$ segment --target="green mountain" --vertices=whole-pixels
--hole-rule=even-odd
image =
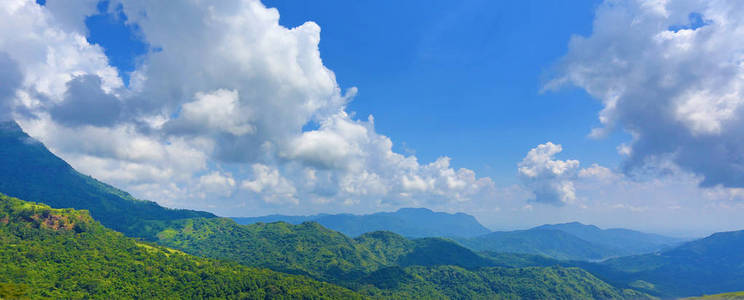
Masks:
[[[491,265],[490,261],[451,241],[435,238],[427,238],[411,240],[390,232],[372,232],[353,239],[340,233],[326,228],[315,222],[307,222],[297,225],[281,222],[240,225],[229,219],[208,219],[204,218],[171,222],[164,228],[155,234],[155,241],[160,244],[182,250],[197,255],[232,260],[245,265],[263,267],[294,274],[302,274],[326,281],[353,286],[353,281],[363,275],[383,267],[417,265],[456,265],[468,268],[474,268]]]
[[[581,270],[557,266],[516,268],[499,266],[494,260],[475,253],[449,240],[430,238],[410,240],[391,232],[374,232],[351,238],[311,221],[297,225],[283,223],[261,223],[245,226],[225,218],[218,218],[208,213],[164,208],[152,202],[137,200],[126,193],[79,173],[20,130],[15,123],[4,123],[0,134],[0,192],[25,196],[58,207],[89,208],[94,219],[129,236],[156,243],[162,246],[135,241],[92,222],[62,221],[72,219],[61,214],[72,211],[43,208],[51,212],[37,216],[33,209],[28,217],[39,222],[15,218],[15,213],[0,218],[11,230],[0,246],[14,254],[3,265],[16,266],[8,269],[7,277],[0,277],[0,291],[9,294],[27,293],[40,298],[44,290],[60,292],[49,297],[83,298],[88,287],[116,298],[143,291],[144,298],[223,297],[232,296],[254,298],[267,293],[269,298],[294,297],[318,298],[322,297],[345,298],[361,295],[374,298],[415,299],[531,298],[537,295],[550,295],[555,299],[635,298],[642,294],[617,289]],[[328,284],[321,284],[297,273],[351,288],[359,294]],[[249,267],[258,267],[296,274],[286,275]],[[233,263],[197,258],[189,255],[204,256]],[[126,274],[144,272],[144,278]],[[22,220],[29,224],[13,229]],[[306,286],[310,286],[315,294],[308,292]],[[84,266],[77,265],[76,261],[85,262]],[[213,286],[223,287],[214,292]]]
[[[339,214],[332,215],[326,214],[307,216],[296,216],[274,215],[246,218],[231,218],[240,224],[251,224],[261,222],[267,223],[280,221],[295,224],[309,221],[313,221],[349,236],[355,237],[368,232],[379,231],[391,231],[407,237],[473,237],[491,232],[478,222],[473,216],[462,213],[453,214],[440,212],[435,212],[425,208],[403,208],[393,212],[383,212],[365,215]]]
[[[593,225],[586,225],[576,222],[562,224],[546,225],[535,227],[535,229],[556,230],[566,232],[591,243],[615,250],[621,255],[627,255],[642,254],[654,252],[681,244],[685,240],[654,234],[650,234],[632,230],[617,228],[605,229],[601,229]]]
[[[456,239],[458,242],[467,247],[477,251],[505,252],[540,255],[557,259],[570,260],[600,260],[605,258],[619,255],[621,251],[600,245],[592,243],[560,230],[536,229],[528,230],[504,231],[491,233],[474,238],[468,239]]]
[[[438,238],[407,239],[400,235],[390,232],[371,232],[352,239],[340,233],[325,228],[314,222],[307,222],[297,225],[281,222],[240,225],[227,219],[188,219],[177,229],[172,227],[157,233],[158,243],[202,256],[222,258],[252,266],[259,266],[295,274],[303,274],[346,287],[368,296],[388,298],[441,299],[544,298],[567,299],[599,299],[644,298],[648,296],[629,289],[620,290],[577,268],[554,265],[547,267],[525,267],[531,264],[524,259],[520,265],[499,267],[498,260],[477,254],[449,240]]]
[[[88,209],[94,218],[106,226],[129,235],[133,235],[131,226],[147,220],[168,220],[199,217],[216,217],[210,213],[186,210],[165,209],[154,202],[135,199],[129,194],[76,171],[67,163],[53,154],[43,144],[28,136],[14,121],[0,123],[0,192],[23,199],[43,199],[44,203],[56,208]]]
[[[684,298],[684,300],[744,300],[744,292],[729,292],[731,293],[726,293],[710,295],[707,295],[699,297]]]
[[[673,249],[653,254],[630,256],[607,260],[600,265],[587,267],[600,277],[621,286],[633,287],[650,293],[667,297],[683,297],[739,291],[744,287],[744,231],[717,233],[705,238],[686,243]]]
[[[484,251],[540,255],[563,260],[577,260],[596,261],[613,257],[649,253],[668,248],[680,244],[682,240],[674,238],[624,229],[601,229],[595,226],[575,222],[566,224],[544,225],[527,230],[505,231],[495,232],[472,238],[455,238],[460,244],[477,251]]]
[[[172,249],[136,241],[104,227],[92,219],[88,212],[69,209],[53,209],[48,206],[20,200],[0,194],[0,280],[0,298],[21,298],[80,299],[87,298],[110,299],[135,298],[164,299],[168,298],[311,299],[346,299],[363,298],[358,294],[337,286],[312,280],[302,276],[285,275],[264,269],[250,268],[235,264],[191,256]]]

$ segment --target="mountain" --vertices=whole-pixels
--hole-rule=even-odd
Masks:
[[[268,298],[353,298],[359,295],[374,298],[414,299],[485,298],[533,298],[537,295],[549,295],[556,298],[636,298],[646,296],[630,290],[620,290],[577,268],[560,266],[540,267],[502,267],[494,261],[446,239],[436,238],[408,239],[392,232],[376,232],[352,238],[314,222],[307,222],[296,225],[281,222],[244,225],[203,212],[162,208],[153,202],[137,200],[126,193],[79,173],[27,135],[14,123],[4,123],[0,129],[0,191],[23,196],[61,208],[89,209],[92,218],[113,229],[141,240],[133,240],[93,222],[78,222],[63,213],[74,211],[69,209],[56,210],[47,207],[0,215],[0,226],[9,224],[11,232],[1,239],[0,247],[10,258],[0,263],[11,267],[0,271],[0,291],[14,297],[25,293],[35,298],[82,298],[93,292],[103,298],[176,298],[229,297]],[[314,280],[336,283],[354,291],[348,290]],[[422,210],[413,210],[413,213],[436,214]],[[205,256],[219,261],[194,257],[190,255]],[[283,275],[274,271],[296,274]]]
[[[264,267],[288,273],[307,275],[317,279],[342,284],[347,283],[364,274],[385,267],[400,265],[458,265],[463,267],[474,268],[490,265],[490,261],[449,240],[430,238],[410,240],[391,232],[372,232],[353,239],[336,231],[330,230],[315,222],[306,222],[296,225],[281,222],[240,225],[229,219],[189,219],[178,222],[171,222],[168,227],[155,234],[158,243],[197,255],[216,258],[227,259],[251,266]]]
[[[88,212],[69,209],[53,209],[45,205],[23,201],[0,194],[0,291],[0,299],[30,298],[71,299],[95,298],[100,299],[144,298],[156,299],[179,298],[207,298],[258,299],[283,297],[302,299],[362,299],[361,295],[337,286],[312,280],[305,277],[282,274],[264,269],[256,269],[235,264],[191,256],[175,250],[155,245],[142,243],[106,228],[92,219]]]
[[[674,238],[624,229],[601,229],[595,226],[574,222],[565,224],[544,225],[525,230],[495,232],[472,238],[455,238],[460,244],[477,251],[484,251],[540,255],[563,260],[579,260],[596,261],[613,257],[649,253],[672,247],[679,244],[682,240]]]
[[[473,237],[491,232],[478,222],[473,216],[462,213],[453,214],[440,212],[435,212],[425,208],[403,208],[393,212],[383,212],[365,215],[339,214],[332,215],[326,214],[307,216],[296,216],[274,215],[246,218],[232,218],[240,224],[251,224],[261,222],[272,222],[281,221],[293,224],[297,224],[308,221],[313,221],[349,236],[355,237],[368,232],[379,231],[391,231],[407,237]]]
[[[630,287],[646,291],[650,293],[666,297],[685,297],[739,291],[744,289],[744,237],[744,231],[735,231],[717,233],[705,238],[689,242],[677,247],[658,253],[623,257],[608,260],[597,266],[585,266],[601,278],[622,286]]]
[[[240,225],[228,219],[190,219],[178,228],[168,228],[158,234],[158,243],[198,255],[235,261],[245,265],[263,267],[293,274],[302,274],[346,287],[365,295],[384,298],[442,299],[503,298],[610,299],[645,299],[647,295],[628,289],[617,289],[583,270],[573,267],[552,266],[546,267],[499,267],[494,260],[480,255],[449,240],[437,238],[408,239],[395,233],[382,231],[367,233],[353,239],[335,231],[330,230],[315,222],[306,222],[296,225],[281,222]]]
[[[474,238],[468,239],[457,239],[458,242],[467,247],[477,251],[506,252],[541,255],[557,259],[570,260],[598,260],[609,257],[620,255],[619,251],[583,240],[571,234],[558,230],[536,229],[528,230],[504,231],[491,233]]]
[[[654,234],[650,234],[632,230],[618,228],[606,229],[601,229],[593,225],[587,225],[577,222],[549,225],[544,225],[536,227],[533,229],[554,230],[559,230],[573,235],[588,242],[616,250],[621,255],[629,255],[650,253],[681,244],[685,240]]]
[[[211,213],[186,210],[169,209],[160,206],[154,202],[135,199],[129,194],[76,171],[67,163],[53,154],[41,143],[30,137],[14,122],[0,122],[0,192],[5,194],[23,199],[43,199],[44,203],[56,208],[88,209],[93,217],[107,227],[132,236],[131,226],[149,220],[168,220],[201,217],[216,217]]]

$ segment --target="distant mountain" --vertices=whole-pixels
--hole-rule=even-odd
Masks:
[[[455,238],[459,243],[476,251],[484,251],[540,255],[563,260],[579,260],[596,261],[614,257],[654,252],[680,244],[680,239],[673,238],[624,229],[601,229],[595,226],[575,222],[571,223],[538,226],[528,230],[504,231],[495,232],[472,238]]]
[[[353,239],[326,228],[315,222],[307,222],[297,225],[282,222],[241,225],[226,219],[191,219],[178,226],[165,229],[157,234],[159,243],[199,255],[236,261],[246,265],[264,267],[293,274],[302,274],[346,287],[363,294],[381,298],[406,299],[470,299],[474,298],[493,299],[547,298],[566,299],[647,299],[646,295],[630,289],[618,289],[598,279],[589,273],[578,268],[553,265],[545,267],[500,267],[496,260],[479,255],[449,240],[438,238],[423,238],[410,240],[392,232],[370,232]]]
[[[297,224],[308,221],[314,221],[326,227],[343,233],[349,236],[356,237],[368,232],[379,231],[391,231],[407,237],[473,237],[491,232],[478,222],[473,216],[462,213],[453,214],[440,212],[434,212],[425,208],[403,208],[393,212],[383,212],[366,215],[338,214],[334,215],[324,214],[308,216],[296,216],[272,215],[260,217],[242,218],[235,217],[234,220],[240,224],[251,224],[259,222],[272,222],[281,221],[293,224]]]
[[[43,199],[44,203],[56,208],[72,208],[89,210],[92,216],[106,226],[124,233],[132,233],[130,227],[144,220],[167,220],[198,217],[216,217],[211,213],[163,208],[154,202],[139,200],[127,193],[74,170],[70,165],[49,151],[43,144],[27,135],[14,121],[9,122],[0,122],[0,193],[23,199]]]
[[[632,230],[616,228],[608,229],[601,229],[593,225],[587,225],[577,222],[549,225],[544,225],[536,227],[533,229],[556,230],[566,232],[586,241],[612,249],[616,250],[619,255],[628,255],[649,253],[676,246],[685,241],[682,239],[669,237],[656,234],[650,234]]]
[[[583,240],[571,234],[558,230],[536,229],[528,230],[506,231],[495,232],[469,239],[457,239],[458,242],[465,246],[477,251],[485,251],[517,253],[541,255],[557,259],[568,260],[598,260],[619,255],[619,251]]]
[[[693,241],[660,253],[624,257],[608,260],[595,268],[590,266],[594,273],[605,279],[618,284],[643,290],[666,297],[683,297],[739,291],[744,290],[744,231],[717,233],[705,238]]]
[[[272,299],[284,297],[298,299],[362,299],[361,295],[340,287],[299,276],[287,275],[263,269],[250,268],[236,264],[195,257],[172,249],[136,241],[104,227],[93,220],[87,212],[68,209],[53,209],[48,206],[20,200],[0,194],[0,291],[0,299],[136,299],[193,299],[197,298]]]

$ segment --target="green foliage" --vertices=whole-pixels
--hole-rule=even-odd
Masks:
[[[740,292],[734,292],[719,294],[710,295],[706,295],[699,297],[686,298],[683,300],[744,300],[744,291]]]
[[[181,252],[159,246],[138,242],[106,228],[95,222],[86,212],[67,209],[53,209],[48,206],[23,201],[0,194],[0,283],[0,298],[90,298],[109,299],[132,298],[220,298],[281,299],[362,298],[357,293],[329,284],[315,281],[302,276],[285,275],[264,269],[250,268],[231,263],[194,257]]]
[[[717,233],[706,238],[690,242],[660,253],[622,257],[608,260],[598,264],[585,264],[577,263],[576,265],[586,269],[605,281],[618,286],[632,288],[663,297],[685,297],[719,293],[740,290],[744,285],[744,251],[744,231]]]
[[[573,299],[642,298],[647,296],[630,290],[624,291],[617,289],[577,268],[549,267],[509,268],[493,267],[498,261],[477,254],[449,240],[437,238],[427,238],[410,240],[390,232],[374,232],[352,239],[311,222],[294,225],[281,222],[267,224],[239,225],[227,219],[195,219],[169,223],[171,227],[160,229],[158,242],[194,254],[229,259],[246,265],[265,267],[280,271],[308,275],[314,278],[346,286],[368,296],[397,299],[451,299],[532,298],[536,297],[562,299]],[[522,257],[524,265],[530,260],[541,261],[542,257],[532,258]]]

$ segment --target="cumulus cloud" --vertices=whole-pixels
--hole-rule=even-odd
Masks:
[[[558,64],[556,77],[546,85],[546,89],[554,89],[567,84],[579,86],[604,104],[598,118],[605,127],[592,130],[592,136],[601,136],[617,127],[632,133],[633,141],[618,148],[626,158],[624,170],[629,173],[668,161],[685,170],[702,177],[700,184],[704,187],[720,186],[730,188],[744,188],[744,111],[744,44],[740,43],[744,36],[743,2],[735,1],[606,1],[597,8],[592,34],[588,36],[575,36],[570,40],[568,52]]]
[[[0,8],[0,51],[17,65],[22,79],[11,101],[29,114],[16,118],[26,130],[80,170],[130,190],[137,195],[174,206],[209,209],[237,215],[236,207],[314,208],[321,210],[363,211],[413,205],[420,206],[490,200],[495,190],[490,178],[480,178],[471,170],[453,168],[447,156],[430,163],[420,163],[415,156],[394,153],[391,139],[375,131],[373,117],[357,120],[345,109],[356,93],[356,88],[341,89],[333,72],[324,66],[319,53],[320,27],[311,21],[292,29],[279,25],[279,13],[256,0],[174,3],[120,0],[109,5],[140,30],[142,40],[154,49],[143,56],[131,75],[129,85],[124,87],[116,69],[110,66],[101,46],[87,43],[84,18],[96,12],[95,1],[77,3],[74,10],[52,1],[45,8],[30,0],[13,0]],[[317,124],[317,130],[304,130],[310,124]]]
[[[119,121],[122,109],[122,105],[117,97],[111,94],[105,93],[101,87],[102,82],[100,77],[96,75],[83,75],[74,78],[67,82],[67,89],[64,95],[64,101],[55,104],[49,109],[49,113],[56,122],[69,126],[93,125],[94,126],[111,126],[115,124]]]
[[[548,142],[530,150],[526,156],[518,165],[518,171],[521,179],[524,186],[534,194],[533,201],[538,202],[556,205],[562,205],[568,203],[572,203],[576,200],[575,189],[573,181],[576,177],[579,170],[579,161],[575,160],[557,160],[553,157],[562,151],[562,146]]]

